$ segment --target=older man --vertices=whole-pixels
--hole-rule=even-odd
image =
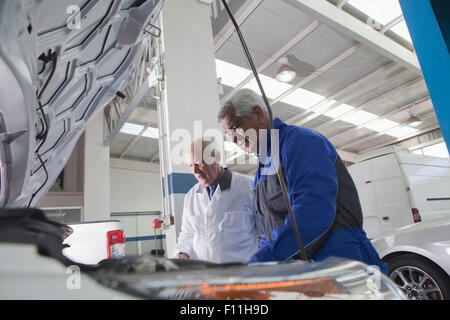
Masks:
[[[274,119],[274,131],[270,131],[270,121],[267,110],[260,96],[247,88],[237,92],[222,108],[218,117],[223,129],[235,138],[238,132],[241,136],[234,140],[245,152],[256,152],[259,156],[266,155],[271,159],[270,134],[278,134],[279,138],[278,151],[280,169],[286,180],[289,197],[306,253],[310,259],[320,261],[330,256],[334,256],[352,259],[379,266],[382,271],[386,273],[387,269],[368,239],[362,227],[363,217],[356,187],[343,162],[330,142],[318,132],[306,128],[284,124],[279,118]],[[260,220],[262,237],[260,248],[250,261],[277,261],[299,257],[299,248],[277,175],[273,168],[273,161],[260,161],[254,181],[257,216]],[[262,150],[266,145],[268,150]]]
[[[181,231],[175,253],[175,259],[193,259],[220,263],[247,262],[258,249],[258,243],[254,212],[254,205],[251,178],[238,174],[220,166],[220,154],[214,150],[209,143],[203,140],[198,140],[191,144],[188,156],[190,168],[198,182],[185,196]]]

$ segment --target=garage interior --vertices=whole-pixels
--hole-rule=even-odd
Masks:
[[[362,0],[328,1],[349,20],[355,20],[363,27],[374,27],[371,38],[362,39],[351,30],[342,32],[337,19],[325,24],[292,1],[249,1],[231,1],[230,5],[239,22],[273,108],[274,116],[289,124],[304,126],[319,131],[331,141],[347,165],[354,164],[359,154],[387,146],[410,149],[413,153],[448,158],[448,153],[425,81],[422,74],[399,4],[395,1],[381,1],[375,4]],[[112,216],[121,217],[131,238],[154,239],[151,221],[162,213],[158,119],[158,103],[151,89],[140,99],[131,93],[133,83],[125,100],[118,96],[105,110],[105,133],[114,125],[114,130],[105,139],[109,153],[110,209]],[[224,103],[240,88],[258,89],[242,50],[241,44],[220,4],[213,4],[211,15],[220,102]],[[75,222],[83,217],[83,164],[82,160],[84,140],[83,136],[65,169],[40,206],[53,216],[65,215],[64,222]],[[252,159],[234,145],[226,142],[225,149],[230,169],[253,177],[257,164],[248,164]],[[275,79],[282,58],[286,58],[298,75],[292,83],[283,83]],[[138,246],[130,243],[127,248],[129,252],[141,254],[164,246],[164,235],[157,229],[160,242],[153,240],[147,241],[147,248],[138,250]],[[382,47],[376,47],[380,42],[389,44],[395,51]],[[417,117],[419,122],[411,124]]]
[[[385,223],[396,221],[389,210],[405,208],[412,223],[428,220],[426,205],[418,209],[395,193],[382,193],[388,202],[381,209],[378,181],[398,178],[392,167],[408,176],[403,166],[411,164],[406,156],[377,162],[377,158],[401,152],[423,157],[423,161],[434,168],[435,172],[422,171],[432,177],[436,183],[430,206],[436,216],[449,218],[450,206],[445,191],[450,175],[449,141],[443,123],[448,127],[449,119],[439,114],[434,94],[430,89],[430,81],[423,70],[407,19],[398,0],[227,0],[228,4],[242,31],[273,111],[273,116],[290,125],[302,126],[317,131],[331,142],[341,158],[357,183],[362,201],[371,201],[362,204],[366,228],[380,228]],[[136,75],[126,88],[115,95],[104,109],[91,119],[59,176],[37,206],[52,221],[67,224],[112,220],[120,222],[123,227],[127,256],[153,255],[170,259],[180,231],[184,195],[196,182],[187,165],[174,164],[169,154],[174,145],[172,134],[186,122],[189,129],[197,117],[209,118],[203,127],[221,128],[216,119],[217,108],[224,105],[239,89],[250,89],[261,94],[237,34],[221,1],[187,0],[202,8],[202,13],[197,15],[199,28],[192,24],[184,30],[179,26],[193,19],[174,9],[174,0],[166,0],[166,5],[155,25],[148,24],[143,33],[152,35],[136,65]],[[248,155],[233,143],[225,140],[223,157],[231,171],[254,178],[258,167],[258,158],[255,154]],[[201,40],[186,51],[181,45],[196,34]],[[98,0],[97,9],[112,6],[111,0]],[[359,164],[373,160],[373,167],[360,169]],[[292,78],[287,81],[281,77],[281,70],[288,71]],[[123,9],[135,1],[122,1]],[[209,81],[211,72],[215,72],[215,81]],[[82,8],[88,5],[87,1],[79,1]],[[370,178],[359,174],[370,171]],[[438,265],[439,272],[446,274],[443,267]],[[103,47],[109,42],[106,34]],[[416,295],[414,289],[406,294]]]

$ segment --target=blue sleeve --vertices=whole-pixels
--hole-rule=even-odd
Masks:
[[[266,239],[265,234],[262,232],[260,232],[260,238],[259,251],[264,250],[264,249],[268,244],[267,240]],[[249,263],[258,262],[256,255],[255,255],[250,259]]]
[[[308,250],[319,238],[327,232],[334,222],[336,207],[335,203],[338,189],[338,182],[335,168],[336,152],[321,136],[304,136],[291,131],[281,143],[281,162],[284,166],[289,196],[304,247]],[[300,251],[293,228],[291,219],[288,215],[283,226],[272,230],[272,240],[263,247],[252,257],[252,261],[277,261],[289,259]]]

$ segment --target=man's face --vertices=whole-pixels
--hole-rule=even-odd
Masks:
[[[202,155],[203,151],[202,152],[194,151],[194,147],[192,146],[188,156],[189,165],[192,173],[200,184],[206,186],[210,186],[217,178],[220,172],[220,168],[217,162],[210,164],[206,163]]]
[[[257,114],[252,114],[251,118],[241,117],[237,117],[234,110],[230,111],[220,122],[224,131],[232,140],[237,146],[247,153],[258,153],[258,148],[259,130],[263,128],[261,128],[261,122]]]

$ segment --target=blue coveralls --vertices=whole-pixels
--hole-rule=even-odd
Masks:
[[[319,261],[331,256],[357,260],[370,265],[378,266],[383,273],[387,274],[387,265],[380,260],[379,256],[362,228],[363,216],[355,184],[332,144],[318,132],[303,127],[288,125],[277,118],[274,121],[274,129],[278,129],[280,166],[286,180],[289,197],[304,246],[309,259]],[[299,248],[276,173],[272,168],[269,131],[266,163],[260,158],[260,164],[254,180],[254,187],[257,215],[261,229],[261,242],[259,251],[251,258],[250,262],[281,261],[298,256]]]

